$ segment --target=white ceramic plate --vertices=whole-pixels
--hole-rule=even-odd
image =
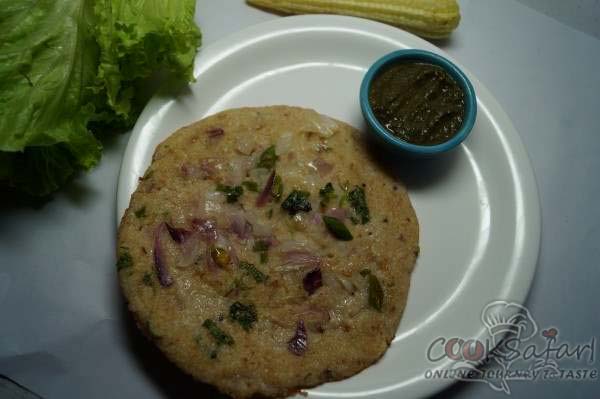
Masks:
[[[407,398],[431,394],[449,384],[451,380],[432,380],[425,378],[426,370],[445,366],[427,361],[426,350],[436,337],[485,337],[486,331],[480,319],[481,311],[488,302],[500,299],[521,303],[526,297],[536,266],[540,235],[540,214],[536,183],[523,145],[509,119],[489,92],[472,74],[462,68],[471,79],[478,97],[478,118],[470,137],[447,158],[399,166],[418,216],[421,232],[421,252],[413,278],[407,308],[393,344],[380,362],[350,379],[317,387],[309,391],[310,397],[348,397]],[[118,185],[117,218],[121,217],[138,182],[149,164],[156,145],[178,128],[222,110],[235,107],[283,104],[310,107],[360,128],[365,128],[358,101],[359,86],[366,69],[377,59],[387,53],[401,48],[421,48],[447,56],[444,52],[418,37],[386,25],[355,18],[332,16],[301,16],[283,18],[255,26],[226,38],[201,50],[196,59],[195,74],[197,81],[177,97],[157,96],[150,101],[135,126],[124,156]]]

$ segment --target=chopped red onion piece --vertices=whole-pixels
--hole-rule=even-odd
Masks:
[[[180,169],[181,174],[185,177],[187,177],[192,176],[194,171],[192,170],[192,166],[188,165],[190,164],[181,164]]]
[[[316,158],[313,162],[312,160],[312,165],[314,166],[318,173],[320,177],[324,177],[332,171],[334,167],[334,165],[328,162],[321,158]]]
[[[309,305],[307,309],[298,315],[300,317],[304,320],[307,330],[308,331],[314,331],[323,332],[325,326],[331,319],[331,317],[328,310],[317,306]]]
[[[237,267],[239,266],[239,259],[235,250],[233,247],[229,247],[228,250],[230,257],[232,264]]]
[[[340,276],[336,276],[336,279],[344,289],[348,292],[352,294],[356,291],[356,287],[352,281],[348,278]]]
[[[167,266],[164,258],[164,254],[161,245],[161,234],[165,227],[165,223],[161,223],[155,231],[154,236],[154,248],[153,252],[154,264],[158,277],[160,283],[162,287],[167,287],[173,284],[173,279],[169,274]]]
[[[213,272],[215,272],[219,271],[219,267],[214,260],[212,256],[211,250],[211,246],[208,246],[206,249],[205,257],[207,269]]]
[[[256,218],[256,216],[250,215],[246,215],[247,218],[253,227],[252,235],[255,237],[269,237],[273,235],[273,225],[269,222],[265,221],[261,221]]]
[[[256,206],[259,207],[266,205],[271,197],[271,192],[273,187],[275,176],[275,171],[273,170],[269,176],[265,185],[262,191],[259,195],[256,201]]]
[[[215,176],[217,172],[217,168],[219,161],[218,159],[210,158],[205,158],[200,161],[200,166],[199,166],[202,178],[209,178]]]
[[[284,261],[284,265],[297,265],[317,268],[321,266],[322,262],[322,258],[307,250],[299,249],[297,250],[293,250],[287,251],[282,253],[282,257]]]
[[[327,216],[333,217],[342,221],[348,217],[350,216],[348,210],[344,208],[329,208],[325,213],[326,217]]]
[[[293,354],[297,356],[301,356],[305,353],[308,348],[308,338],[306,329],[303,320],[299,320],[297,323],[295,334],[288,342],[288,350]]]
[[[180,246],[181,256],[178,260],[177,267],[186,267],[191,265],[205,256],[202,253],[203,245],[199,238],[197,233],[191,233]]]
[[[244,135],[236,141],[236,147],[235,147],[238,152],[245,155],[251,155],[254,150],[255,145],[253,141],[249,136],[250,135]],[[252,159],[251,160],[253,165],[255,161],[256,160]]]
[[[201,239],[209,243],[212,243],[216,241],[218,237],[218,235],[215,222],[211,220],[205,219],[193,219],[192,224],[193,228],[200,233]]]
[[[228,168],[231,172],[227,178],[224,182],[228,185],[235,186],[241,185],[247,179],[247,175],[250,170],[253,169],[255,162],[248,156],[234,156],[228,163]]]
[[[303,282],[303,286],[306,292],[311,295],[319,288],[323,285],[322,282],[322,274],[320,268],[316,268],[305,275]]]
[[[191,233],[191,232],[185,229],[181,228],[176,228],[167,223],[165,223],[167,229],[170,235],[173,240],[174,241],[179,244],[183,243],[186,239]]]
[[[239,239],[244,240],[248,239],[252,235],[253,227],[251,223],[239,214],[235,214],[231,216],[230,223],[230,230],[235,234],[236,234]]]
[[[224,135],[224,130],[221,128],[217,127],[206,130],[206,135],[207,133],[208,137],[213,138],[218,137]]]
[[[200,160],[198,165],[184,163],[180,167],[181,174],[185,177],[192,177],[204,179],[212,178],[216,175],[218,171],[218,167],[220,160],[215,158],[207,158]]]
[[[309,219],[312,223],[316,225],[321,223],[322,221],[321,214],[317,212],[312,212],[312,213]]]

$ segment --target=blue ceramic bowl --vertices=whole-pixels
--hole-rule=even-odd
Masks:
[[[363,115],[370,128],[370,132],[374,134],[377,139],[387,147],[402,153],[414,156],[427,157],[448,151],[460,144],[469,135],[475,122],[477,111],[476,96],[472,85],[466,76],[458,67],[442,56],[423,50],[409,49],[411,50],[399,50],[386,55],[373,64],[369,69],[363,79],[360,89],[360,104]],[[428,63],[440,66],[454,78],[464,93],[465,97],[465,115],[463,123],[458,132],[446,142],[431,146],[412,144],[395,136],[384,127],[376,118],[369,102],[368,95],[373,78],[384,68],[398,62],[408,62],[412,61]]]

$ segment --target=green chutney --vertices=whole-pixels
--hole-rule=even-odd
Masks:
[[[464,92],[454,79],[441,67],[433,64],[418,62],[401,62],[388,67],[378,74],[372,81],[369,92],[369,102],[376,118],[387,130],[395,136],[410,143],[420,145],[436,145],[447,141],[455,135],[462,125],[465,113],[465,107]]]

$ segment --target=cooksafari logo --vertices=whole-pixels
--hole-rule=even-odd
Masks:
[[[591,337],[588,342],[575,344],[559,339],[559,329],[555,327],[540,329],[528,309],[516,303],[504,301],[496,301],[486,305],[481,314],[481,320],[490,336],[484,340],[460,337],[438,337],[427,347],[427,359],[434,364],[452,362],[450,367],[428,369],[425,373],[426,379],[451,379],[487,383],[493,390],[511,394],[510,385],[512,381],[590,381],[598,379],[598,369],[594,367],[595,361],[596,337]]]

